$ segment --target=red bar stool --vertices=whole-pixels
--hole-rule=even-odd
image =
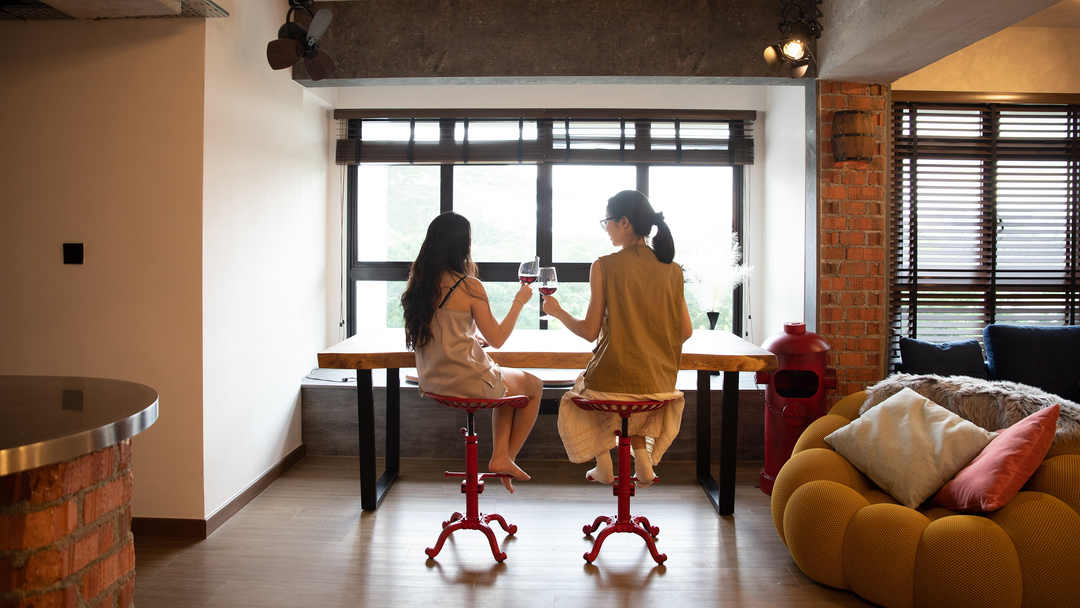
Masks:
[[[611,533],[635,533],[643,538],[654,560],[660,565],[667,559],[666,555],[658,552],[653,537],[659,534],[659,527],[652,526],[645,516],[630,516],[630,497],[635,495],[635,484],[638,478],[630,476],[631,446],[628,429],[628,421],[630,416],[636,413],[658,410],[673,402],[673,400],[632,402],[593,400],[572,396],[572,401],[581,409],[618,414],[622,419],[622,431],[616,433],[620,437],[618,447],[618,474],[614,480],[613,494],[618,498],[618,516],[598,516],[592,524],[583,526],[583,534],[590,535],[603,524],[608,524],[595,540],[591,551],[584,553],[584,559],[591,564],[598,555],[604,541]],[[659,478],[654,476],[653,482],[658,482]]]
[[[503,562],[507,556],[505,552],[500,551],[493,532],[488,523],[493,520],[498,522],[506,532],[512,535],[518,530],[516,525],[506,523],[505,519],[499,514],[481,514],[478,509],[478,495],[484,491],[484,479],[513,477],[508,474],[486,473],[478,473],[477,440],[474,428],[474,413],[480,409],[490,409],[506,406],[522,409],[528,405],[528,396],[514,396],[495,399],[470,399],[444,396],[427,393],[426,396],[445,406],[466,410],[467,414],[467,427],[459,430],[466,438],[466,472],[444,472],[445,477],[463,477],[460,491],[466,495],[466,513],[454,512],[448,521],[442,523],[443,529],[434,548],[424,549],[429,558],[436,558],[450,534],[459,529],[481,530],[488,538],[492,552],[496,561]]]

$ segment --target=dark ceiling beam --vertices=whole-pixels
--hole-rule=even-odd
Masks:
[[[376,79],[511,78],[558,77],[774,77],[761,56],[765,47],[776,42],[779,0],[366,0],[359,2],[316,2],[311,9],[328,8],[335,18],[319,45],[337,64],[332,78],[312,84],[300,61],[294,69],[294,80],[320,86],[346,86]]]

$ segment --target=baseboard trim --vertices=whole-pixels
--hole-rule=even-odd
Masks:
[[[131,528],[134,535],[139,536],[177,537],[184,538],[205,539],[249,503],[290,468],[306,455],[306,444],[302,443],[281,460],[214,513],[207,520],[195,519],[132,517]]]
[[[175,537],[180,538],[203,539],[207,537],[205,520],[198,519],[163,518],[145,517],[131,517],[131,530],[134,536]]]

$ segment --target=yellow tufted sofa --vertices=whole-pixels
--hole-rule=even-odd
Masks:
[[[1080,605],[1080,441],[1053,446],[1042,464],[1018,495],[1000,510],[979,515],[962,515],[940,508],[916,510],[897,504],[822,440],[825,436],[856,419],[867,394],[860,392],[843,399],[825,416],[811,424],[796,443],[792,457],[778,474],[771,497],[772,516],[777,530],[802,572],[819,583],[852,591],[867,600],[889,608],[972,608],[1020,607],[1043,608]]]

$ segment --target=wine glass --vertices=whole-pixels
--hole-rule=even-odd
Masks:
[[[558,283],[556,269],[553,267],[543,267],[539,269],[538,278],[539,289],[540,293],[546,296],[552,295],[556,292]],[[555,317],[545,314],[539,318],[546,321],[555,320]]]
[[[537,279],[539,269],[540,259],[537,255],[533,260],[521,263],[518,272],[519,280],[524,284],[533,284]],[[531,309],[531,305],[525,304],[522,309]]]
[[[539,269],[539,258],[538,256],[531,260],[520,264],[518,273],[520,281],[525,284],[531,284],[537,280]]]

